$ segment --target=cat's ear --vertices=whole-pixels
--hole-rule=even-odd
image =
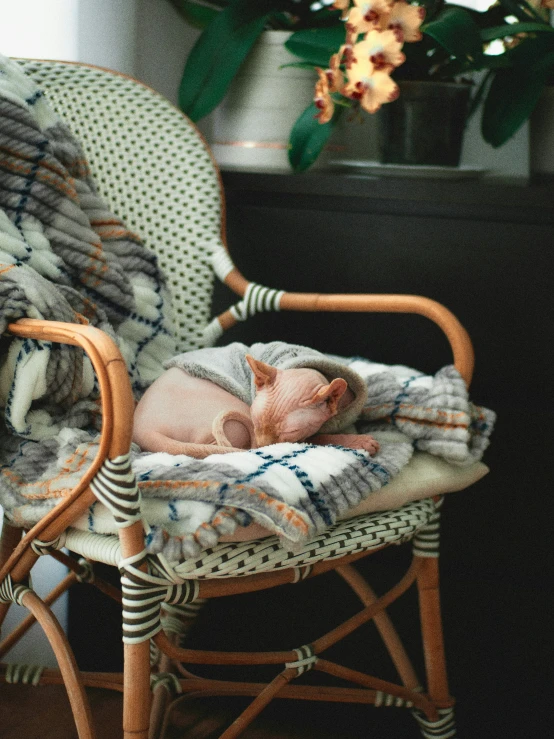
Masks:
[[[333,415],[337,414],[338,403],[340,399],[346,391],[348,386],[347,382],[342,378],[334,378],[330,384],[325,386],[315,393],[310,402],[310,404],[315,404],[323,401],[327,401],[330,413]]]
[[[246,354],[246,359],[254,375],[254,380],[257,391],[274,383],[278,370],[274,367],[261,361],[255,359],[250,355]]]

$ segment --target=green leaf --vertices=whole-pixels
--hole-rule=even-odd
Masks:
[[[491,70],[487,70],[477,88],[470,99],[466,120],[466,124],[475,113],[481,104],[493,78],[493,73]]]
[[[336,109],[332,119],[327,124],[320,124],[316,117],[319,111],[313,102],[305,110],[296,121],[291,131],[289,142],[289,149],[288,156],[290,165],[295,172],[303,172],[313,164],[321,152],[332,133],[342,113],[341,107]]]
[[[511,138],[529,117],[533,110],[543,89],[548,73],[554,64],[554,52],[550,59],[541,59],[541,67],[521,66],[497,71],[491,84],[484,104],[481,125],[482,137],[495,148],[499,147]]]
[[[286,48],[295,55],[312,64],[320,67],[327,68],[329,64],[329,60],[332,54],[336,53],[345,40],[345,27],[343,23],[336,23],[338,24],[330,27],[304,30],[292,34],[285,44]]]
[[[207,27],[221,11],[189,0],[170,0],[171,5],[175,8],[188,24],[196,28],[203,29]]]
[[[460,7],[449,7],[441,12],[436,19],[422,26],[422,31],[431,37],[457,59],[467,59],[478,69],[482,63],[482,42],[479,28],[469,13]]]
[[[505,24],[504,25],[487,28],[481,30],[481,38],[486,42],[496,39],[503,38],[510,36],[514,36],[521,33],[532,33],[541,32],[554,33],[554,29],[551,25],[532,22],[526,23]]]
[[[298,62],[293,62],[285,64],[279,66],[279,69],[290,68],[288,67],[295,68],[304,69],[315,70],[313,63],[300,61]]]
[[[525,21],[533,18],[539,21],[544,20],[542,16],[529,4],[523,0],[499,0],[501,6],[505,8],[507,12],[506,15],[513,14],[520,20]]]
[[[277,3],[270,0],[237,0],[219,13],[199,37],[187,59],[179,90],[179,106],[193,121],[197,121],[211,112],[222,100],[239,68],[265,27]]]

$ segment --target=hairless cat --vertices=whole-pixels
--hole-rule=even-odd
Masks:
[[[280,369],[246,355],[246,359],[253,373],[256,393],[251,406],[210,380],[194,377],[177,367],[172,367],[162,374],[148,389],[136,407],[134,418],[133,440],[145,451],[187,455],[202,458],[214,453],[225,453],[264,446],[280,442],[306,442],[325,445],[335,444],[376,453],[380,446],[370,435],[344,434],[316,434],[324,423],[352,400],[352,392],[343,378],[334,378],[330,383],[320,371],[309,368]]]

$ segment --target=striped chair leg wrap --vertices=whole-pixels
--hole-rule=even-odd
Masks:
[[[296,654],[298,658],[296,661],[285,663],[285,667],[290,669],[291,668],[296,669],[298,676],[312,669],[318,661],[318,657],[315,654],[312,645],[306,645],[293,650]]]
[[[413,702],[399,696],[395,696],[379,690],[376,692],[374,705],[377,707],[406,707],[410,708],[413,707]]]
[[[130,526],[141,518],[140,507],[140,494],[136,482],[135,476],[131,469],[129,454],[117,456],[112,460],[106,460],[91,482],[90,486],[96,496],[113,514],[116,524],[120,527]]]
[[[313,565],[307,565],[305,566],[291,568],[293,569],[294,577],[293,583],[299,582],[309,577],[313,569]]]
[[[158,665],[162,654],[161,650],[157,646],[153,640],[150,640],[150,663],[151,667]]]
[[[173,633],[185,638],[200,611],[208,600],[204,598],[198,598],[192,602],[185,603],[180,605],[171,605],[165,602],[162,606],[161,619],[164,630],[168,633]]]
[[[212,245],[212,254],[211,261],[214,272],[223,283],[227,277],[235,268],[235,267],[225,247],[220,243],[218,244]]]
[[[429,520],[428,524],[417,532],[413,538],[413,551],[414,555],[421,557],[435,558],[439,556],[440,526],[440,511],[436,510]]]
[[[155,636],[161,630],[161,604],[180,605],[194,601],[198,597],[199,585],[197,581],[184,580],[178,577],[162,558],[155,555],[148,555],[144,552],[121,561],[119,565],[121,576],[123,615],[123,642],[129,644],[140,643]],[[143,572],[140,568],[145,562],[148,566],[148,572]]]
[[[88,583],[90,584],[94,582],[94,571],[92,563],[84,558],[79,558],[78,563],[80,566],[80,570],[74,574],[79,583]]]
[[[417,710],[413,710],[412,713],[419,724],[422,736],[426,739],[455,739],[456,733],[454,714],[454,709],[450,707],[445,709],[438,709],[439,719],[436,721],[430,721],[424,714]]]
[[[5,603],[13,603],[19,605],[23,605],[22,600],[25,594],[33,591],[26,584],[20,583],[14,583],[10,575],[6,575],[2,582],[0,584],[0,602]]]
[[[47,555],[52,551],[62,549],[65,545],[66,536],[64,531],[59,537],[46,542],[36,539],[31,542],[31,549],[39,556]]]
[[[280,311],[280,302],[284,292],[268,288],[255,283],[250,283],[247,288],[243,299],[231,308],[231,312],[237,321],[244,321],[260,312]]]
[[[281,299],[284,294],[282,290],[271,289],[255,283],[250,283],[247,288],[243,299],[229,309],[236,321],[244,321],[260,312],[279,311]],[[234,266],[225,248],[219,244],[213,251],[212,264],[214,271],[221,281],[224,282],[229,273],[233,271]],[[219,321],[216,317],[203,331],[203,346],[213,346],[224,332]]]
[[[39,665],[7,664],[6,666],[5,677],[6,682],[10,684],[15,684],[19,683],[27,685],[37,686],[40,680],[42,674],[45,668]]]
[[[230,309],[236,319],[240,321],[245,320],[259,312],[266,311],[280,311],[280,301],[285,292],[265,287],[255,283],[250,283],[246,289],[244,297],[241,301]],[[235,269],[235,267],[227,251],[223,245],[219,244],[213,248],[212,259],[212,266],[217,277],[224,283],[229,274]]]
[[[177,676],[172,673],[164,672],[151,675],[150,681],[151,689],[153,693],[158,689],[163,687],[171,697],[172,696],[182,693],[181,685]]]

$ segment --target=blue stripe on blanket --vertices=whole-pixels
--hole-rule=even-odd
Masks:
[[[336,445],[337,448],[350,453],[357,457],[364,467],[369,468],[370,471],[375,474],[381,479],[382,485],[386,485],[390,480],[391,476],[388,470],[361,451],[340,445]]]
[[[398,394],[394,400],[394,406],[392,411],[390,415],[391,424],[397,428],[396,416],[398,415],[402,401],[409,397],[408,393],[406,392],[411,382],[415,380],[417,376],[412,376],[403,383],[402,387],[402,391]]]
[[[26,103],[31,106],[35,105],[36,103],[44,94],[41,90],[37,90],[34,94],[25,100]]]
[[[35,351],[39,352],[52,347],[52,343],[47,341],[41,341],[33,339],[24,339],[16,360],[16,373],[19,365],[23,359],[24,355],[29,355]],[[4,421],[7,429],[12,433],[20,436],[24,436],[30,433],[30,425],[28,425],[25,431],[21,430],[16,430],[10,420],[16,386],[15,382],[10,388],[6,401],[4,412]]]
[[[29,196],[42,160],[45,156],[45,151],[49,141],[45,139],[37,145],[37,153],[33,161],[33,164],[28,175],[24,176],[25,182],[19,201],[15,209],[15,217],[14,224],[19,230],[23,234],[21,227],[21,222]],[[31,248],[25,241],[25,246],[28,253],[28,260],[32,252]]]
[[[311,502],[313,503],[318,513],[327,525],[331,525],[333,520],[330,514],[329,509],[321,495],[314,487],[307,473],[294,464],[290,464],[288,460],[293,460],[304,454],[310,449],[318,448],[313,445],[306,445],[304,448],[278,458],[260,450],[254,450],[255,455],[266,461],[256,471],[249,474],[236,482],[240,484],[245,484],[250,482],[276,464],[284,467],[294,473],[297,478],[307,492]]]

